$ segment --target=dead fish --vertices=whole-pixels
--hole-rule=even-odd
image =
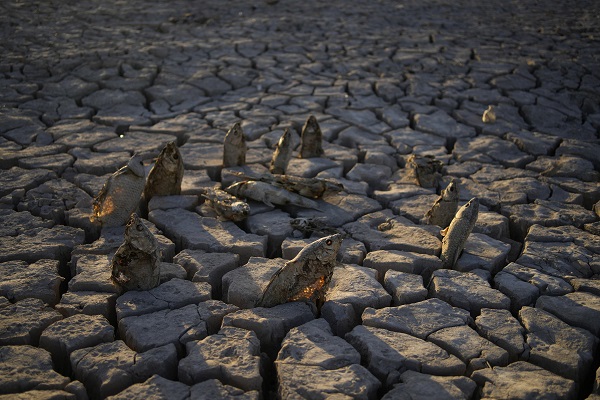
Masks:
[[[459,195],[459,189],[458,182],[454,178],[442,192],[429,211],[425,215],[426,223],[440,226],[440,227],[445,228],[449,226],[457,211]]]
[[[496,120],[496,116],[494,108],[492,105],[489,105],[487,109],[483,112],[482,119],[483,123],[494,123]]]
[[[324,302],[327,289],[337,262],[336,258],[343,239],[339,233],[316,240],[304,247],[293,260],[288,261],[281,269],[276,272],[270,280],[260,300],[256,303],[256,307],[271,307],[288,302],[303,300],[313,301],[319,306]]]
[[[246,180],[253,180],[265,182],[285,189],[291,192],[297,193],[303,196],[313,198],[321,198],[326,191],[331,191],[338,192],[344,189],[343,185],[329,180],[317,178],[308,178],[290,175],[272,174],[264,174],[253,176],[245,174],[241,172],[231,171],[231,173]]]
[[[242,129],[240,123],[235,123],[234,125],[227,133],[224,140],[223,155],[223,168],[246,165],[246,157],[247,147],[244,134]]]
[[[274,174],[285,174],[289,161],[291,158],[293,149],[292,148],[292,142],[290,130],[287,127],[284,132],[280,138],[277,144],[270,164],[269,171]]]
[[[241,181],[233,184],[224,190],[230,194],[239,197],[244,197],[259,201],[269,206],[280,205],[288,205],[290,204],[306,208],[318,209],[318,203],[313,200],[304,197],[300,195],[262,181]]]
[[[298,230],[307,235],[314,233],[329,235],[339,233],[343,233],[338,229],[333,227],[327,224],[327,218],[311,217],[309,218],[296,218],[291,220],[290,224],[293,228]]]
[[[122,291],[135,290],[148,290],[157,286],[160,282],[160,252],[156,238],[150,231],[139,217],[134,212],[129,220],[125,229],[124,242],[117,250],[112,260],[112,271],[111,276],[112,280]]]
[[[406,168],[408,171],[408,175],[413,182],[425,188],[437,188],[441,179],[441,172],[444,164],[431,155],[426,155],[424,156],[412,154],[408,159],[406,164]]]
[[[202,196],[207,199],[208,203],[215,211],[220,218],[237,222],[246,219],[250,211],[249,206],[246,202],[219,189],[207,189]]]
[[[453,268],[457,261],[463,249],[467,239],[472,231],[478,218],[479,202],[477,197],[470,200],[463,206],[459,209],[449,226],[440,232],[444,236],[442,240],[442,249],[440,257],[443,264],[443,268]]]
[[[322,146],[322,133],[319,125],[315,117],[311,115],[309,116],[302,129],[301,134],[301,140],[299,158],[306,158],[321,157],[324,153]]]
[[[136,209],[139,203],[145,184],[145,173],[142,159],[139,155],[135,155],[128,161],[127,165],[121,168],[108,178],[102,188],[93,201],[93,212],[90,219],[101,223],[103,227],[108,227],[121,226],[128,222],[130,216]]]
[[[169,142],[161,151],[154,165],[149,173],[143,193],[146,203],[154,196],[180,195],[181,191],[181,185],[184,173],[184,166],[181,154],[175,142]]]

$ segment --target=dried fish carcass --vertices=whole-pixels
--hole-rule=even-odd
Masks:
[[[93,201],[93,212],[90,219],[101,223],[103,227],[123,226],[138,206],[145,184],[145,172],[142,158],[138,155],[134,155],[128,162],[127,165],[121,168],[109,177]]]
[[[256,305],[260,307],[269,307],[288,302],[305,300],[314,302],[318,306],[324,302],[327,289],[337,262],[336,260],[343,238],[341,234],[335,234],[317,240],[304,247],[295,258],[289,261],[279,270],[271,278],[261,298]]]
[[[440,257],[443,264],[443,268],[453,268],[457,261],[463,249],[468,238],[474,227],[478,217],[479,203],[478,198],[473,198],[459,209],[449,226],[440,233],[444,236],[442,242],[442,249]]]
[[[175,142],[169,142],[161,151],[154,165],[150,171],[147,179],[143,194],[144,200],[147,202],[154,196],[180,195],[181,191],[181,185],[184,173],[184,166],[181,154]]]
[[[445,228],[449,226],[456,213],[458,208],[459,192],[458,180],[453,179],[449,184],[442,192],[438,199],[435,202],[432,207],[425,215],[426,223],[440,226],[440,227]]]
[[[157,240],[140,218],[134,212],[129,220],[125,229],[124,242],[117,250],[112,260],[112,272],[111,277],[113,282],[119,287],[121,291],[136,290],[148,290],[157,286],[160,282],[160,253]]]
[[[274,174],[285,174],[287,167],[292,155],[292,141],[290,129],[286,128],[284,132],[280,138],[277,144],[270,164],[269,171]]]
[[[220,189],[207,189],[202,195],[207,201],[221,219],[230,220],[236,222],[246,219],[250,212],[249,205],[244,201]]]
[[[223,167],[225,168],[245,165],[247,148],[245,136],[241,127],[240,123],[235,123],[234,125],[227,133],[224,140],[223,153]]]
[[[231,171],[232,174],[244,180],[251,180],[265,182],[285,189],[291,192],[299,194],[302,196],[312,198],[321,198],[326,191],[338,192],[344,190],[343,184],[338,183],[330,180],[318,178],[309,178],[290,175],[272,174],[248,175],[241,172]]]
[[[425,188],[437,188],[441,179],[441,172],[444,164],[431,155],[422,156],[413,154],[408,158],[406,165],[408,176],[413,182]]]
[[[309,116],[302,129],[301,134],[301,140],[299,158],[306,158],[321,157],[324,153],[322,145],[322,133],[319,125],[315,117],[311,115]]]
[[[230,194],[239,197],[243,197],[262,202],[268,206],[281,205],[294,205],[305,208],[318,209],[318,203],[313,200],[304,197],[300,195],[270,184],[266,182],[249,180],[237,182],[226,188],[225,191]]]

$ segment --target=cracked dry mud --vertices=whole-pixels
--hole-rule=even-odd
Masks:
[[[7,0],[0,5],[0,398],[240,398],[493,399],[521,398],[600,399],[600,40],[600,2],[588,0],[482,2],[473,0],[339,1],[96,1],[27,2]],[[110,280],[110,261],[123,239],[123,227],[101,229],[89,220],[93,199],[107,179],[136,152],[143,158],[147,174],[160,150],[172,140],[179,146],[185,169],[180,196],[153,197],[144,222],[156,237],[162,253],[160,285],[152,290],[118,295]],[[207,189],[232,184],[235,171],[257,176],[267,171],[279,139],[286,129],[294,151],[286,172],[295,176],[328,178],[344,185],[346,191],[326,193],[315,209],[250,203],[250,217],[238,223],[217,219],[200,195]],[[289,303],[270,308],[252,308],[273,273],[312,241],[289,224],[296,218],[315,218],[325,226],[347,232],[321,313],[304,303]],[[439,227],[425,225],[425,213],[453,178],[460,187],[459,207],[474,196],[480,201],[479,218],[453,270],[441,270]],[[409,157],[432,155],[442,163],[439,188],[415,185],[406,166]],[[224,135],[237,122],[243,128],[248,149],[245,166],[222,168]],[[319,158],[299,158],[301,129],[310,114],[320,123],[324,152]]]

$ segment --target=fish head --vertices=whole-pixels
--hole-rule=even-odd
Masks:
[[[131,244],[135,248],[145,253],[150,253],[156,250],[158,244],[156,238],[144,223],[137,215],[136,213],[133,213],[128,222],[125,229],[125,241]]]
[[[246,202],[242,201],[236,201],[231,204],[231,210],[235,217],[235,221],[240,221],[248,217],[250,210],[249,206]]]
[[[145,172],[142,156],[136,153],[130,159],[127,164],[128,169],[132,171],[136,176],[143,177],[145,176]]]
[[[239,122],[236,122],[231,129],[227,132],[225,142],[233,144],[241,144],[245,143],[245,139],[243,131],[241,126]]]
[[[158,157],[157,162],[161,164],[167,171],[173,173],[177,172],[182,164],[182,159],[181,154],[175,142],[173,141],[166,144],[166,145],[162,150]]]
[[[335,261],[343,240],[343,236],[340,234],[335,234],[317,240],[309,245],[318,260],[325,263],[331,263]]]
[[[456,214],[455,218],[465,219],[470,220],[476,219],[478,215],[479,205],[479,201],[477,197],[473,197],[475,198],[470,199],[467,203],[460,208]]]
[[[458,201],[459,195],[459,185],[457,180],[456,179],[452,179],[451,181],[442,193],[442,198],[446,201]]]

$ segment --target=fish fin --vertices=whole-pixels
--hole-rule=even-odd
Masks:
[[[445,236],[447,234],[449,227],[447,227],[445,228],[440,231],[440,235],[443,236]]]

